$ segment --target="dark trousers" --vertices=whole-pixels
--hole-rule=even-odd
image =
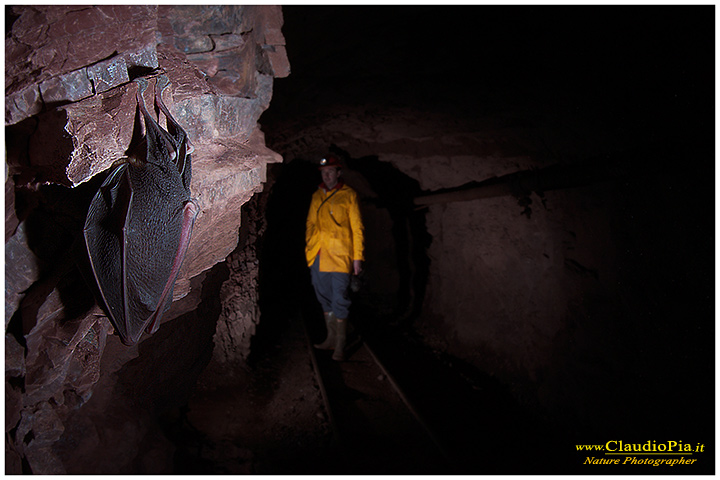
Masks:
[[[351,277],[349,273],[333,272],[323,272],[319,271],[319,254],[315,260],[311,268],[311,279],[317,298],[321,305],[324,312],[333,312],[337,318],[342,319],[348,318],[351,301],[348,294],[348,289]]]

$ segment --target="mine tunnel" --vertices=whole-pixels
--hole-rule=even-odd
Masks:
[[[404,6],[159,6],[6,6],[6,342],[6,474],[706,474],[714,472],[714,7]],[[147,148],[150,122],[139,118],[142,101],[173,141],[171,123],[158,101],[163,100],[192,144],[192,200],[199,210],[169,306],[156,330],[135,343],[120,335],[87,246],[88,213],[135,148]],[[304,254],[307,210],[321,180],[317,164],[329,154],[341,160],[343,181],[357,192],[365,233],[365,263],[351,296],[347,359],[333,362],[330,353],[312,348],[327,334]]]

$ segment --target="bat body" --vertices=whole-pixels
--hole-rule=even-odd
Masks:
[[[198,208],[190,196],[191,160],[187,135],[172,117],[162,101],[162,92],[168,84],[166,77],[160,77],[156,86],[155,102],[167,119],[168,132],[147,111],[142,94],[147,87],[147,81],[140,78],[137,100],[145,125],[146,154],[115,167],[99,189],[90,205],[84,229],[85,240],[92,270],[108,315],[124,344],[131,345],[137,343],[143,332],[154,333],[157,329],[163,313],[171,304],[173,288],[186,253]]]

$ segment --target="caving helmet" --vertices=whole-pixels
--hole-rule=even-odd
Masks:
[[[340,167],[341,165],[339,160],[338,157],[332,154],[330,154],[325,157],[321,159],[319,164],[319,168],[330,167]]]

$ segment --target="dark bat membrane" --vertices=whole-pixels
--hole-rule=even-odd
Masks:
[[[123,343],[127,345],[136,345],[144,330],[151,335],[157,330],[162,316],[172,302],[173,288],[186,253],[194,223],[200,207],[190,198],[191,164],[191,147],[185,132],[170,114],[162,99],[162,93],[169,84],[167,77],[161,75],[156,82],[155,102],[166,119],[167,131],[148,113],[143,96],[148,84],[146,79],[138,79],[137,101],[145,126],[146,152],[114,168],[97,192],[90,206],[85,222],[84,235],[91,266],[107,313]]]

